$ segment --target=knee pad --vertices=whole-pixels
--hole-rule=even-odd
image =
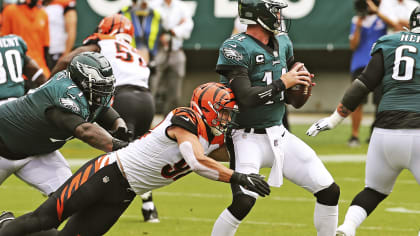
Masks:
[[[233,200],[231,205],[228,208],[228,209],[232,215],[236,218],[241,221],[250,211],[254,205],[256,200],[256,199],[248,195],[242,194],[238,194],[233,196]]]
[[[376,208],[379,203],[385,199],[388,195],[383,194],[373,189],[367,187],[357,195],[356,196],[353,200],[351,204],[352,205],[357,205],[365,209],[368,215]]]
[[[331,206],[336,206],[338,203],[339,198],[340,194],[340,189],[338,185],[334,182],[329,187],[318,192],[314,194],[317,199],[317,202],[324,205]]]

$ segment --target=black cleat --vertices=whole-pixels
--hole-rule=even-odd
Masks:
[[[142,212],[144,219],[145,222],[154,223],[158,223],[161,221],[158,218],[158,214],[156,208],[154,206],[152,210],[146,210],[142,208]]]
[[[8,211],[3,211],[0,215],[0,228],[7,222],[12,220],[16,218],[15,217],[13,213]]]

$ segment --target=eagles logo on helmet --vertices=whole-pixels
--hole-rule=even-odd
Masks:
[[[222,135],[226,131],[229,126],[234,125],[234,122],[232,121],[234,113],[239,112],[236,104],[235,97],[231,89],[220,83],[211,82],[202,85],[196,88],[193,92],[191,100],[191,108],[199,113],[203,118],[206,123],[211,129],[213,135],[218,136]]]
[[[263,27],[263,28],[276,34],[282,32],[287,32],[287,28],[285,23],[283,21],[284,18],[281,10],[289,5],[283,0],[239,0],[238,5],[238,12],[241,23],[249,25],[250,24],[258,24]]]
[[[115,80],[110,63],[108,61],[104,56],[96,52],[82,52],[73,58],[68,67],[70,78],[73,80],[83,93],[92,109],[102,106],[108,105],[114,93],[114,86]]]

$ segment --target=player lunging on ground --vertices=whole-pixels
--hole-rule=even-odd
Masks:
[[[60,233],[62,235],[103,235],[110,229],[129,205],[136,195],[170,184],[193,171],[200,175],[209,179],[240,185],[244,188],[264,196],[270,193],[269,186],[259,174],[242,174],[228,168],[207,156],[215,153],[227,155],[226,151],[218,152],[224,145],[223,133],[231,122],[231,115],[235,110],[236,104],[232,91],[221,84],[215,83],[208,83],[195,88],[191,101],[191,107],[180,107],[170,112],[162,122],[148,133],[131,143],[127,147],[114,152],[102,155],[88,162],[82,167],[35,211],[24,215],[8,222],[0,229],[0,236],[18,236],[53,228],[59,226],[65,219],[70,218]],[[223,155],[214,158],[225,159]]]

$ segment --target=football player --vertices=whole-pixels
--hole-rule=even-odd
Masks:
[[[121,14],[115,14],[102,19],[97,28],[97,32],[85,39],[82,46],[76,49],[68,55],[59,60],[58,64],[53,70],[53,74],[54,72],[66,67],[74,56],[81,52],[88,51],[99,52],[106,57],[111,64],[116,81],[116,91],[112,107],[117,111],[127,124],[128,129],[134,133],[130,140],[141,136],[149,130],[154,117],[155,109],[154,100],[148,86],[149,82],[150,70],[145,61],[140,55],[136,48],[130,45],[134,31],[133,26],[130,20]],[[143,201],[142,208],[142,213],[145,221],[154,223],[159,222],[157,211],[152,199],[152,193],[147,193],[141,196]]]
[[[68,164],[58,150],[69,140],[75,137],[98,149],[108,152],[119,148],[128,144],[128,143],[112,137],[104,128],[111,130],[115,130],[121,127],[126,127],[124,122],[114,110],[109,105],[114,89],[114,79],[109,62],[99,53],[88,52],[77,55],[72,61],[67,70],[61,71],[32,93],[0,105],[0,184],[11,174],[14,174],[46,195],[53,193],[72,173]],[[97,122],[100,126],[92,123]]]
[[[308,129],[307,134],[314,137],[321,131],[333,129],[361,103],[366,95],[377,87],[381,88],[382,98],[379,104],[378,113],[374,122],[374,128],[368,148],[366,164],[365,188],[355,196],[346,214],[344,223],[337,228],[337,235],[344,236],[354,236],[357,228],[391,192],[398,176],[403,169],[408,169],[414,176],[416,180],[420,185],[420,142],[418,138],[420,134],[420,107],[418,101],[420,97],[420,44],[420,6],[412,11],[410,18],[410,30],[406,32],[400,32],[395,34],[383,36],[377,40],[371,51],[372,57],[367,66],[361,74],[346,91],[335,112],[330,116],[316,122]]]
[[[271,170],[268,182],[271,186],[281,187],[284,177],[315,195],[316,200],[314,214],[314,224],[319,236],[331,236],[335,234],[338,217],[338,210],[339,188],[328,171],[312,149],[298,138],[289,132],[282,124],[285,108],[284,91],[298,83],[309,87],[312,75],[307,71],[301,70],[303,63],[290,69],[294,63],[292,43],[285,32],[285,24],[281,11],[288,5],[282,0],[238,0],[239,16],[242,22],[248,25],[245,33],[237,34],[224,41],[220,49],[216,70],[221,76],[221,81],[230,86],[236,96],[240,111],[235,120],[238,125],[232,133],[232,137],[226,141],[231,153],[231,168],[242,173],[259,173],[260,168],[269,167]],[[212,232],[213,236],[229,236],[234,235],[239,225],[252,208],[258,195],[254,192],[232,183],[233,200],[231,205],[223,211],[215,223]]]
[[[13,34],[0,37],[0,74],[1,72],[0,81],[0,105],[4,103],[18,98],[24,95],[26,90],[29,88],[35,88],[47,81],[43,71],[32,58],[27,55],[27,46],[25,41],[19,36]]]
[[[231,115],[236,109],[236,103],[232,91],[221,84],[213,82],[201,85],[194,90],[191,102],[191,107],[180,107],[171,111],[161,123],[139,139],[132,142],[125,148],[98,157],[88,162],[82,167],[35,211],[24,215],[8,222],[0,230],[0,236],[25,235],[31,233],[58,227],[65,219],[70,218],[59,234],[66,235],[104,235],[118,219],[134,198],[136,194],[142,194],[151,190],[168,185],[188,174],[194,172],[209,179],[239,185],[262,196],[267,196],[271,192],[268,185],[259,174],[243,174],[229,169],[206,155],[219,154],[214,159],[224,159],[227,154],[226,150],[220,151],[224,146],[224,133],[231,122]]]

